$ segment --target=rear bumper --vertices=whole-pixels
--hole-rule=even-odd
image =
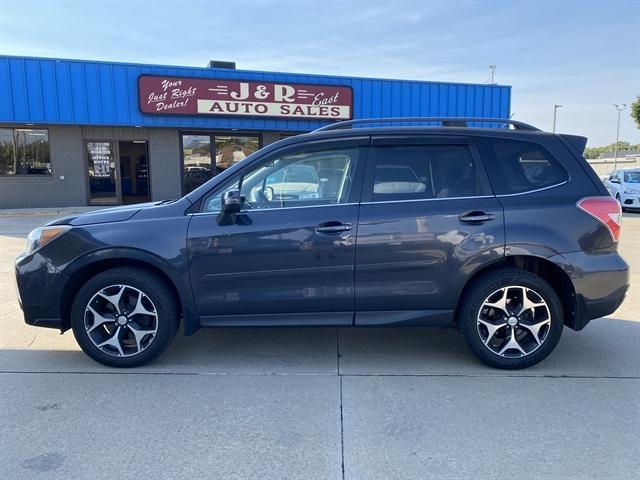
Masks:
[[[66,277],[43,257],[39,254],[21,255],[15,259],[15,277],[18,300],[23,312],[25,322],[31,325],[64,330],[64,326],[61,317],[61,307],[60,303],[64,286],[66,282]]]
[[[624,300],[629,284],[629,268],[627,264],[617,252],[598,253],[590,252],[573,252],[554,256],[549,259],[561,267],[568,275],[571,280],[575,294],[575,307],[573,312],[565,312],[565,324],[575,330],[582,330],[591,320],[609,315],[617,310]]]
[[[581,295],[579,300],[583,303],[582,308],[584,308],[584,312],[582,316],[587,322],[594,319],[606,316],[616,311],[623,302],[625,298],[628,286],[624,286],[606,297],[594,300],[586,300]]]

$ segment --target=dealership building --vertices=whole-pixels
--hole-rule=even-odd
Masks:
[[[311,131],[332,122],[349,119],[396,117],[510,117],[510,86],[381,79],[238,70],[229,62],[212,62],[205,68],[0,56],[0,208],[55,207],[91,205],[115,205],[175,198],[191,190],[261,147],[285,137]]]

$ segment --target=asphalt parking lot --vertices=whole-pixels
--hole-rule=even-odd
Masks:
[[[579,334],[566,329],[557,349],[546,361],[525,371],[507,372],[489,369],[476,361],[455,331],[423,329],[249,329],[201,330],[191,337],[182,337],[154,364],[134,370],[112,370],[94,363],[79,350],[71,334],[25,326],[11,284],[12,260],[24,246],[27,231],[48,219],[40,216],[0,216],[0,479],[206,478],[219,479],[433,479],[478,478],[557,479],[637,478],[640,460],[640,215],[624,214],[621,251],[632,267],[632,286],[624,305],[610,317],[594,321]]]

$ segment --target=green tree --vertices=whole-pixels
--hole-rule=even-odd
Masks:
[[[614,151],[615,147],[615,143],[606,146],[596,147],[590,147],[585,149],[584,156],[587,159],[596,159],[603,153],[609,151]],[[631,144],[625,141],[618,141],[618,151],[621,152],[635,150],[640,150],[640,144]]]
[[[640,129],[640,95],[638,95],[636,99],[631,105],[631,110],[630,112],[631,116],[634,120],[638,128]]]

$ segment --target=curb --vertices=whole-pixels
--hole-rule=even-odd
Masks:
[[[0,209],[0,218],[7,217],[18,217],[41,216],[63,216],[84,213],[101,209],[102,207],[93,206],[91,207],[68,207],[38,208],[16,209]]]

